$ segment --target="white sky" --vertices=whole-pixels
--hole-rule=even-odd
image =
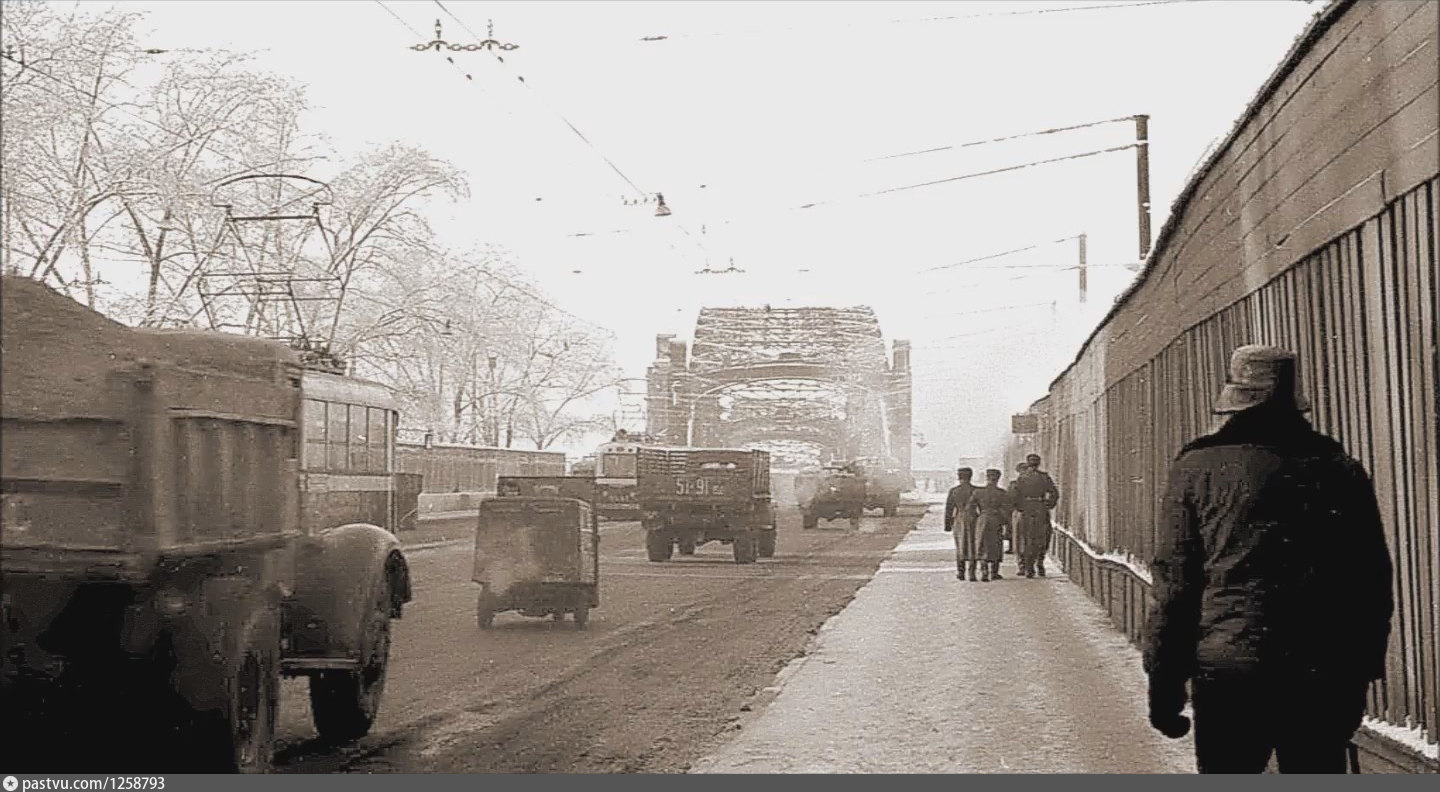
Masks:
[[[877,162],[879,156],[1141,113],[1149,114],[1154,232],[1205,150],[1224,134],[1320,5],[1290,0],[1138,3],[1136,7],[1038,13],[1077,2],[445,2],[446,8],[482,37],[491,18],[496,39],[521,45],[500,63],[487,52],[435,53],[410,51],[441,20],[446,41],[476,42],[432,1],[391,0],[386,5],[422,34],[418,37],[375,2],[122,2],[150,12],[154,47],[218,47],[259,52],[256,64],[307,85],[312,108],[306,131],[324,133],[342,154],[397,139],[420,145],[467,171],[474,196],[461,206],[436,207],[438,228],[452,248],[493,242],[509,249],[560,306],[612,330],[626,375],[640,378],[653,356],[655,333],[690,335],[700,306],[871,304],[888,338],[913,342],[915,428],[928,442],[914,453],[916,467],[948,467],[956,457],[988,453],[1008,430],[1008,415],[1040,396],[1132,274],[1119,265],[1137,259],[1134,153],[1128,151],[802,210],[795,206],[1130,143],[1134,126],[1125,122],[1069,133]],[[928,273],[925,269],[1082,233],[1088,233],[1091,302],[1081,311],[1076,302],[1075,244],[1047,244],[1027,253]],[[644,192],[663,192],[674,215],[655,219],[652,206],[624,206],[636,193],[602,158],[603,153]],[[740,267],[742,274],[697,275],[708,257],[712,268]]]

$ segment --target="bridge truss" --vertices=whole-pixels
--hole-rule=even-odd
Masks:
[[[829,308],[705,308],[699,313],[692,344],[668,335],[657,336],[657,358],[647,374],[647,431],[670,443],[701,446],[749,446],[770,449],[778,469],[795,469],[833,458],[880,457],[892,459],[908,471],[910,465],[911,389],[908,341],[895,341],[889,355],[877,318],[869,307]]]

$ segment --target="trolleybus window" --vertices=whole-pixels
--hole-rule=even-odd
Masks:
[[[392,458],[395,421],[388,409],[306,399],[304,405],[305,441],[305,468],[312,471],[383,474],[389,472]]]
[[[636,475],[637,455],[633,453],[605,453],[603,460],[603,472],[606,477],[632,477]]]
[[[326,410],[327,406],[324,402],[307,398],[304,403],[305,441],[305,467],[310,470],[321,470],[326,468],[327,440],[326,430],[327,426]]]
[[[387,471],[387,456],[386,451],[387,441],[390,436],[387,411],[380,408],[370,407],[368,411],[369,418],[368,457],[368,465],[367,470],[371,472],[382,473]]]
[[[348,465],[348,432],[347,405],[333,403],[329,403],[327,411],[328,415],[328,445],[329,449],[327,469],[337,471],[345,470]]]
[[[367,408],[362,406],[348,405],[349,417],[349,461],[346,469],[353,472],[368,472],[367,423]]]

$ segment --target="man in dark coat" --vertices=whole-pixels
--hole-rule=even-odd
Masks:
[[[1392,610],[1392,569],[1374,489],[1364,468],[1335,441],[1313,430],[1302,413],[1309,408],[1299,391],[1294,354],[1274,347],[1246,346],[1234,350],[1228,379],[1214,412],[1228,417],[1221,428],[1186,445],[1170,467],[1153,564],[1153,606],[1144,635],[1144,666],[1149,676],[1150,720],[1156,730],[1179,739],[1191,726],[1182,713],[1189,679],[1193,701],[1197,766],[1200,773],[1263,773],[1273,751],[1282,773],[1345,773],[1347,744],[1362,721],[1368,683],[1383,676]]]
[[[1027,578],[1032,578],[1038,573],[1041,577],[1045,577],[1044,559],[1048,550],[1052,532],[1051,511],[1057,505],[1059,497],[1058,489],[1049,474],[1040,470],[1041,458],[1037,453],[1026,456],[1028,470],[1020,474],[1013,489],[1016,507],[1020,512],[1020,543],[1019,572]]]
[[[1012,497],[1007,491],[999,486],[1001,471],[989,468],[986,472],[987,486],[974,491],[967,505],[966,512],[974,522],[978,538],[977,552],[980,560],[982,582],[1002,579],[999,568],[1003,553],[1003,529],[1009,520],[1014,508]]]
[[[957,472],[959,483],[951,489],[947,498],[944,520],[944,531],[953,532],[956,550],[957,578],[965,581],[967,574],[970,581],[976,581],[976,562],[979,558],[975,521],[970,517],[966,507],[975,488],[972,482],[973,472],[971,468],[960,468]]]
[[[1004,538],[1010,541],[1009,547],[1004,551],[1008,554],[1020,555],[1020,514],[1017,510],[1006,528]],[[1016,492],[1019,478],[1030,470],[1028,463],[1022,462],[1016,465],[1015,478],[1012,478],[1007,488],[1012,494]]]

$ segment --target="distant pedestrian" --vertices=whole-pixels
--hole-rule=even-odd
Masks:
[[[1019,555],[1020,534],[1019,527],[1020,515],[1017,510],[1006,526],[1004,537],[1009,543],[1005,553]],[[1011,481],[1007,489],[1012,494],[1016,492],[1018,480],[1030,469],[1028,463],[1022,462],[1015,467],[1016,476]]]
[[[1149,675],[1150,724],[1169,737],[1182,738],[1191,725],[1182,712],[1189,680],[1193,702],[1197,767],[1200,773],[1260,773],[1274,752],[1281,773],[1345,773],[1347,745],[1362,720],[1368,683],[1383,676],[1392,611],[1392,569],[1374,489],[1366,471],[1339,443],[1315,431],[1303,417],[1309,406],[1299,388],[1293,352],[1252,344],[1233,351],[1228,378],[1213,410],[1226,418],[1218,430],[1186,445],[1170,466],[1153,561],[1153,605],[1144,634],[1144,667]]]
[[[979,558],[976,524],[966,508],[975,489],[972,482],[973,473],[972,468],[958,468],[957,475],[960,482],[950,490],[946,503],[944,530],[953,534],[956,552],[957,578],[963,580],[977,581],[976,563]]]
[[[998,485],[1002,474],[998,469],[987,469],[986,474],[986,486],[973,492],[967,507],[967,512],[975,520],[978,537],[977,551],[982,572],[981,581],[985,582],[1002,579],[999,568],[1003,553],[1003,543],[1001,538],[1005,524],[1009,521],[1013,508],[1013,502],[1009,493]]]
[[[1058,489],[1050,475],[1040,469],[1042,458],[1035,453],[1026,456],[1027,470],[1020,475],[1015,484],[1013,493],[1016,505],[1020,512],[1019,533],[1020,537],[1019,570],[1026,578],[1032,578],[1038,573],[1042,578],[1046,575],[1044,560],[1049,547],[1052,531],[1051,512],[1058,503],[1059,495]]]

